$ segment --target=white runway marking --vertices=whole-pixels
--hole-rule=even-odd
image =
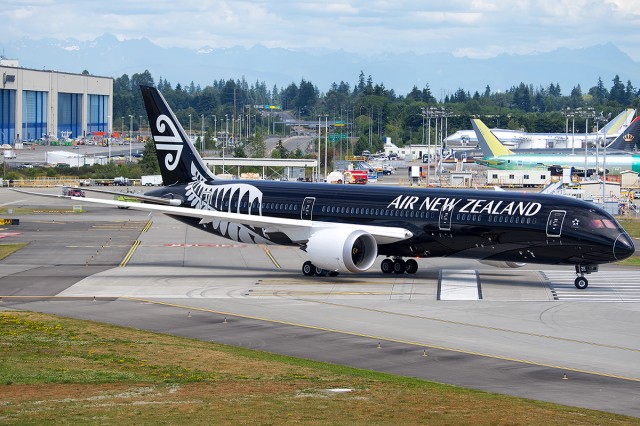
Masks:
[[[438,300],[479,300],[480,297],[478,285],[477,270],[442,270],[439,285]]]
[[[574,281],[576,277],[575,273],[567,271],[541,271],[542,276],[548,280],[550,288],[556,300],[565,301],[622,302],[640,302],[640,271],[609,271],[588,275],[589,285],[587,289],[583,290],[577,289],[574,285]]]

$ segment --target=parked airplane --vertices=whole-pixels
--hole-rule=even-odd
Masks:
[[[187,224],[233,240],[249,244],[280,244],[296,246],[305,251],[310,259],[301,266],[304,276],[336,275],[340,272],[364,272],[372,266],[379,255],[386,256],[381,265],[383,273],[417,273],[419,257],[456,257],[474,259],[494,266],[519,267],[526,263],[574,265],[577,276],[575,286],[583,290],[589,284],[584,275],[598,270],[598,265],[625,259],[634,253],[634,242],[610,214],[589,203],[566,197],[548,195],[490,191],[338,185],[314,183],[249,180],[222,180],[214,176],[205,165],[163,97],[155,88],[142,86],[142,92],[165,186],[145,193],[141,203],[66,196],[75,202],[92,202],[166,214]]]
[[[572,167],[577,170],[596,171],[600,172],[606,168],[608,174],[619,174],[623,171],[628,170],[640,172],[640,156],[629,152],[621,153],[620,150],[626,150],[635,145],[640,133],[640,117],[637,117],[610,145],[618,150],[612,155],[596,155],[592,150],[586,156],[584,152],[574,154],[568,153],[530,154],[516,153],[504,146],[501,142],[480,119],[471,119],[472,125],[477,134],[478,139],[484,158],[475,157],[475,162],[492,168],[505,170],[516,169],[527,169],[557,167]]]
[[[513,150],[518,149],[526,150],[529,149],[577,149],[584,148],[584,141],[585,137],[584,133],[579,133],[573,134],[569,131],[562,133],[529,133],[522,131],[496,128],[491,130],[494,135],[506,146]],[[587,141],[593,143],[597,140],[601,142],[604,140],[608,142],[614,139],[626,129],[633,119],[635,115],[635,109],[626,109],[618,115],[597,132],[587,134]],[[460,130],[445,138],[446,145],[451,147],[453,143],[463,146],[475,146],[478,142],[475,131],[471,129],[469,130]]]

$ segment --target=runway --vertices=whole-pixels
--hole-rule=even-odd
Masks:
[[[34,214],[20,217],[21,225],[3,229],[0,233],[13,233],[2,242],[30,241],[28,247],[0,262],[0,309],[29,309],[135,327],[438,381],[462,386],[640,417],[640,303],[640,271],[610,265],[591,277],[587,291],[575,290],[571,268],[496,269],[466,260],[445,259],[421,260],[417,275],[383,275],[376,264],[367,274],[319,278],[302,277],[300,268],[306,253],[294,248],[237,244],[183,225],[167,217],[108,208],[86,207],[87,213]],[[450,288],[457,280],[478,287],[477,300],[457,300]],[[28,196],[2,191],[3,199],[15,206],[33,202]],[[457,278],[459,271],[473,271]]]

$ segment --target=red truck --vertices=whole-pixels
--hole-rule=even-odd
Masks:
[[[356,184],[366,184],[368,181],[367,173],[368,174],[367,170],[345,170],[344,174],[345,178],[345,183]]]

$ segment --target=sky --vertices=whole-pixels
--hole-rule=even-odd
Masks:
[[[390,52],[411,52],[418,53],[443,52],[474,58],[489,58],[501,54],[525,54],[550,51],[561,47],[582,48],[611,42],[636,61],[640,61],[640,0],[363,0],[270,0],[264,1],[222,0],[218,1],[196,0],[112,0],[105,2],[78,0],[0,0],[0,31],[4,45],[24,37],[35,39],[51,38],[90,41],[104,34],[113,34],[121,40],[145,38],[162,47],[184,47],[196,50],[260,45],[290,49],[330,51],[339,50],[375,55]]]

